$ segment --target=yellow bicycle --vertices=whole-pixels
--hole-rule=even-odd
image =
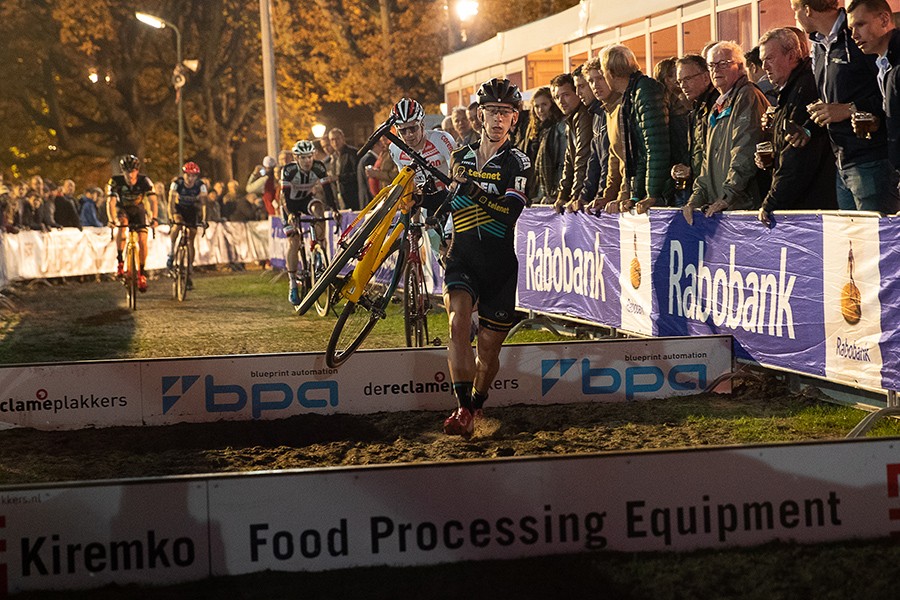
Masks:
[[[386,308],[401,281],[407,256],[410,217],[415,205],[413,198],[415,169],[408,166],[402,169],[390,185],[386,186],[357,216],[341,235],[335,255],[325,271],[296,308],[298,314],[304,314],[330,285],[335,285],[334,302],[346,300],[326,349],[326,363],[333,368],[340,366],[357,350],[378,321],[386,316]],[[364,155],[381,136],[387,137],[412,157],[415,163],[446,185],[453,181],[415,152],[390,130],[394,123],[393,116],[383,123],[359,151],[360,156]],[[351,271],[342,277],[342,273],[352,260],[357,261]]]

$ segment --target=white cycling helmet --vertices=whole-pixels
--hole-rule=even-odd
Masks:
[[[400,125],[411,123],[420,123],[425,118],[425,113],[421,104],[414,100],[409,98],[403,98],[396,103],[392,110],[392,114],[395,118],[395,124]]]
[[[315,150],[315,146],[311,141],[307,140],[301,140],[296,142],[292,149],[292,152],[295,156],[310,155],[314,154]]]

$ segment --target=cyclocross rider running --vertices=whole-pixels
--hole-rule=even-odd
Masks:
[[[187,162],[182,168],[183,176],[174,180],[170,186],[168,202],[168,213],[170,222],[174,223],[170,232],[171,246],[167,262],[167,268],[171,270],[173,266],[173,260],[178,233],[182,227],[188,227],[189,243],[188,248],[189,256],[188,260],[192,271],[194,260],[194,242],[198,225],[206,220],[207,187],[200,177],[200,168],[195,162]],[[192,278],[188,277],[186,287],[189,290],[193,289]]]
[[[452,153],[458,146],[449,134],[441,130],[426,130],[424,123],[425,112],[421,104],[412,99],[404,98],[397,102],[392,110],[398,134],[404,142],[433,166],[449,176],[449,166]],[[412,158],[392,142],[389,149],[392,158],[397,167],[412,166],[416,169],[415,182],[420,190],[431,177],[420,168],[414,166]],[[435,181],[437,189],[443,189],[445,184]]]
[[[337,210],[334,191],[323,162],[314,159],[315,146],[310,140],[299,140],[293,147],[292,151],[295,161],[284,166],[281,176],[282,184],[282,216],[284,224],[283,230],[288,242],[288,249],[286,259],[290,280],[289,300],[293,306],[299,305],[298,276],[297,271],[299,259],[301,216],[324,217],[325,207],[320,197],[324,195],[325,203],[332,210]],[[315,223],[316,237],[320,240],[325,240],[326,228],[323,222]]]
[[[519,89],[507,80],[495,78],[482,84],[477,92],[478,111],[483,125],[480,140],[453,152],[450,168],[458,182],[457,194],[450,204],[453,222],[453,241],[445,262],[444,302],[449,318],[448,365],[458,407],[444,422],[443,429],[446,434],[470,437],[474,431],[474,419],[482,415],[482,408],[500,365],[499,356],[502,344],[515,322],[515,303],[518,263],[514,247],[514,226],[527,201],[526,190],[532,174],[531,160],[514,146],[509,136],[517,121],[523,100]],[[470,344],[470,319],[476,301],[478,303],[479,325],[475,351]],[[425,198],[425,207],[432,207],[442,198],[440,193]]]
[[[139,266],[138,289],[142,292],[147,291],[147,281],[144,269],[147,255],[147,212],[144,205],[145,196],[151,203],[151,214],[157,214],[157,196],[153,189],[153,184],[147,176],[139,173],[140,161],[135,155],[126,155],[120,161],[122,175],[115,175],[109,181],[107,187],[108,204],[107,208],[110,225],[117,224],[118,230],[116,239],[117,253],[117,276],[121,278],[124,274],[123,254],[127,229],[129,224],[139,232]],[[153,218],[149,226],[156,227],[157,219]]]

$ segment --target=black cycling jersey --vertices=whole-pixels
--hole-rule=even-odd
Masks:
[[[129,184],[124,175],[115,175],[109,181],[107,187],[107,196],[116,196],[120,204],[125,205],[142,203],[144,196],[153,191],[153,184],[147,175],[139,174],[134,185]]]
[[[171,185],[170,190],[176,192],[176,207],[181,206],[200,206],[200,196],[207,193],[206,184],[198,178],[192,187],[188,187],[183,177],[178,177]]]
[[[298,213],[309,214],[308,209],[309,204],[315,197],[312,192],[314,186],[327,177],[327,171],[325,165],[321,161],[315,160],[309,172],[303,171],[296,162],[285,165],[281,175],[283,215],[285,219],[292,213]],[[324,192],[326,206],[332,209],[336,207],[334,194],[331,183],[326,183],[322,185]]]
[[[119,218],[125,216],[131,229],[144,230],[147,225],[147,214],[143,202],[145,195],[154,194],[152,181],[145,175],[138,175],[135,185],[130,185],[124,175],[116,175],[111,178],[107,186],[107,196],[113,196],[117,198],[116,210],[118,214],[113,216]]]
[[[531,160],[508,140],[487,163],[478,168],[475,156],[481,142],[459,148],[452,155],[451,172],[456,174],[461,167],[469,180],[460,186],[450,204],[453,222],[453,241],[445,260],[445,291],[466,290],[478,304],[479,321],[482,327],[497,331],[508,331],[515,323],[515,300],[518,263],[514,248],[514,226],[528,200],[525,194],[532,173]]]
[[[468,237],[491,238],[507,241],[512,248],[514,224],[527,203],[526,190],[532,173],[531,160],[508,140],[488,162],[479,168],[476,162],[476,154],[481,141],[454,150],[451,162],[451,172],[456,174],[461,167],[469,181],[461,186],[450,205],[453,217],[453,231],[455,240]]]

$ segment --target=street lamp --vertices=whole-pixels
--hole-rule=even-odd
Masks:
[[[179,167],[184,164],[183,131],[183,109],[181,100],[180,89],[185,83],[184,75],[182,72],[182,50],[181,33],[179,29],[172,23],[156,16],[141,12],[136,12],[135,17],[143,23],[157,29],[162,29],[169,26],[176,34],[176,55],[177,61],[173,77],[173,84],[176,90],[176,99],[178,119],[178,161]]]
[[[311,128],[313,135],[316,139],[321,139],[325,134],[327,127],[326,125],[319,123],[315,123]]]

